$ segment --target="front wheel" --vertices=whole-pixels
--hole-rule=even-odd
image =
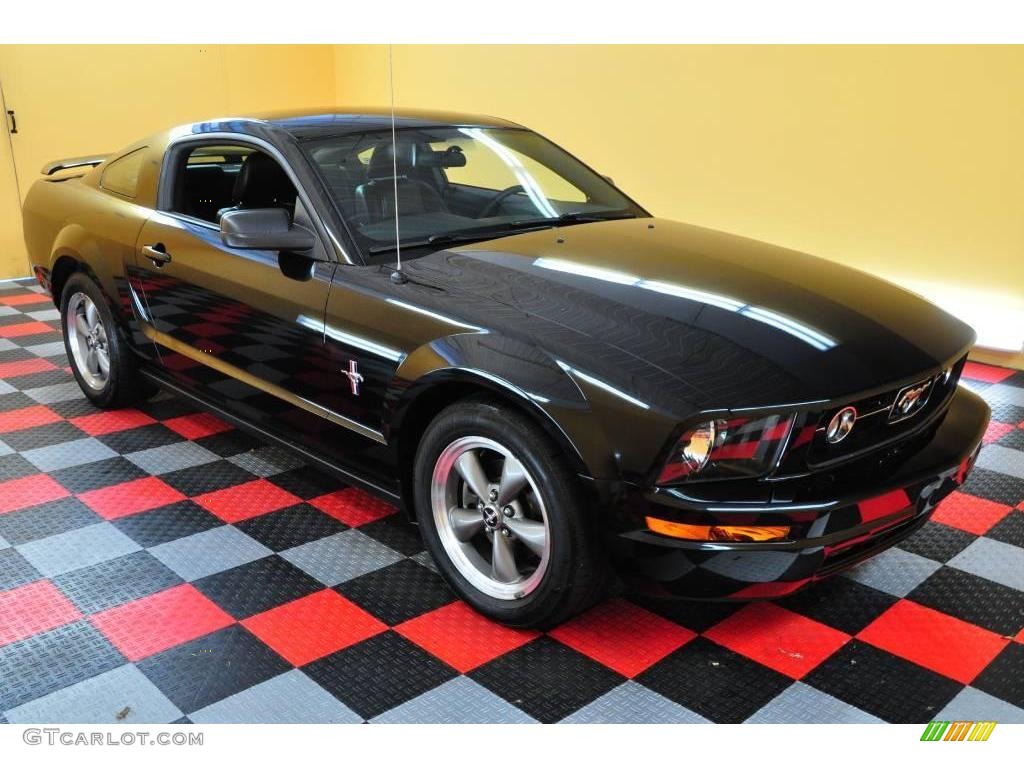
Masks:
[[[460,596],[481,613],[511,626],[547,628],[592,605],[604,592],[607,582],[607,565],[601,553],[597,533],[582,504],[576,478],[548,436],[517,411],[482,400],[468,400],[448,407],[430,424],[421,441],[415,463],[416,512],[425,543],[446,579]]]

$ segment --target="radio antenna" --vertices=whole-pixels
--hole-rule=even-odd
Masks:
[[[391,275],[392,282],[399,284],[407,282],[407,278],[402,272],[398,203],[399,199],[398,191],[397,154],[398,150],[396,141],[395,108],[393,70],[393,46],[388,44],[388,78],[390,101],[390,112],[392,147],[393,171],[394,213],[396,244],[396,269]]]

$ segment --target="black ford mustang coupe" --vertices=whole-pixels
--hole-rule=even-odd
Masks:
[[[785,595],[882,550],[912,533],[972,467],[990,413],[981,399],[957,384],[974,332],[913,294],[850,268],[761,242],[653,217],[602,176],[530,129],[495,118],[437,112],[326,111],[198,122],[143,140],[109,156],[52,162],[30,191],[24,209],[25,234],[36,275],[60,308],[67,349],[77,381],[94,404],[114,408],[166,387],[408,511],[447,581],[475,609],[514,626],[550,626],[594,603],[610,586],[610,565],[664,595],[743,599]]]

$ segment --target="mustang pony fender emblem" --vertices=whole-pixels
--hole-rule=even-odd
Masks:
[[[902,420],[913,415],[923,407],[927,401],[930,390],[930,381],[919,384],[909,386],[900,391],[893,405],[889,418],[890,422]]]
[[[364,378],[358,371],[357,361],[349,359],[347,370],[343,371],[349,381],[351,394],[357,396],[359,395],[359,390]]]

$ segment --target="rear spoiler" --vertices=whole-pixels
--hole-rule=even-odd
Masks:
[[[49,176],[61,171],[77,168],[86,167],[93,167],[102,163],[106,158],[105,154],[104,156],[93,156],[63,159],[50,162],[43,166],[40,172],[44,175]]]

